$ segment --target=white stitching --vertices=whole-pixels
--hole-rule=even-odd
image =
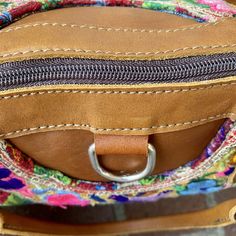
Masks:
[[[166,93],[165,94],[177,93],[194,91],[210,89],[220,87],[224,87],[229,86],[236,85],[236,82],[230,82],[228,83],[211,85],[203,87],[194,88],[180,89],[167,90],[151,91],[125,91],[119,90],[115,91],[111,90],[98,90],[100,91],[92,90],[57,90],[41,91],[37,92],[23,93],[14,95],[0,96],[0,100],[7,99],[13,99],[31,96],[34,96],[48,94],[98,94],[122,94],[137,95],[141,94],[147,95],[160,94]]]
[[[212,116],[198,120],[189,121],[181,123],[169,124],[161,125],[157,126],[153,126],[146,128],[96,128],[92,126],[89,124],[67,124],[49,125],[45,125],[37,127],[21,129],[4,134],[0,134],[0,138],[5,138],[12,135],[17,134],[25,133],[29,131],[43,130],[46,129],[66,128],[69,127],[82,128],[86,128],[90,130],[91,131],[107,131],[111,132],[118,131],[145,131],[155,129],[161,129],[177,127],[182,126],[186,126],[212,120],[229,117],[229,116],[236,115],[235,113],[222,113],[224,114],[219,114],[215,116]]]
[[[212,23],[202,24],[196,24],[195,26],[182,28],[169,29],[165,30],[161,30],[151,29],[152,30],[144,29],[139,29],[125,28],[119,27],[121,28],[106,27],[102,27],[91,25],[83,25],[71,24],[52,22],[53,23],[48,22],[31,24],[17,26],[13,27],[0,31],[0,33],[8,33],[12,31],[16,31],[22,29],[30,28],[33,27],[37,27],[42,26],[40,27],[48,26],[52,26],[52,27],[56,26],[73,28],[86,29],[90,30],[105,31],[110,32],[112,31],[117,32],[121,32],[140,33],[166,33],[191,30],[203,28],[210,26],[214,26],[224,21],[226,19],[223,19],[223,20]]]
[[[90,53],[99,54],[118,55],[132,56],[133,55],[137,56],[142,55],[154,55],[161,54],[174,53],[180,51],[192,50],[203,49],[208,49],[227,48],[232,48],[236,47],[236,44],[231,44],[227,45],[223,45],[203,46],[195,46],[191,47],[179,48],[171,50],[152,52],[114,52],[110,51],[94,50],[79,49],[65,48],[51,48],[39,49],[33,50],[19,51],[3,54],[0,55],[1,58],[10,57],[12,56],[23,55],[30,53],[32,54],[36,53],[45,52],[71,52]]]

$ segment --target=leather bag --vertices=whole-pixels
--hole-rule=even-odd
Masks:
[[[236,126],[234,121],[236,117],[236,76],[236,9],[233,3],[222,2],[222,10],[215,9],[213,5],[197,5],[193,8],[184,0],[180,0],[184,5],[171,10],[167,5],[150,5],[145,1],[134,8],[117,6],[111,7],[72,7],[71,5],[84,5],[73,2],[49,6],[55,10],[49,11],[41,11],[47,6],[37,2],[28,2],[18,6],[9,6],[12,22],[2,16],[0,20],[0,103],[0,173],[1,205],[6,206],[14,206],[31,204],[42,204],[56,207],[101,205],[143,201],[157,201],[161,198],[178,198],[184,195],[206,194],[234,186],[236,143]],[[103,224],[99,225],[101,234],[146,232],[157,230],[225,225],[234,223],[236,199],[229,199],[214,208],[191,213]],[[13,214],[3,209],[2,214],[2,233],[25,235],[33,233],[63,235],[94,235],[98,225],[93,226],[60,224],[56,222],[48,222]],[[137,8],[155,8],[163,12]],[[223,209],[220,216],[214,212]],[[115,0],[114,5],[125,5],[129,3],[118,4]],[[70,7],[57,9],[65,5]]]

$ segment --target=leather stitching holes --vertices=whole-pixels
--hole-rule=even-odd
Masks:
[[[156,55],[161,54],[174,53],[180,51],[192,50],[203,49],[209,49],[228,48],[232,48],[236,47],[236,44],[231,44],[227,45],[222,45],[202,46],[197,46],[181,48],[171,50],[152,52],[114,52],[110,51],[94,50],[77,49],[67,48],[49,48],[32,50],[13,52],[0,55],[1,58],[10,57],[19,55],[32,54],[43,52],[75,52],[89,54],[89,53],[96,54],[118,55],[123,55],[127,56],[132,55],[136,56],[143,55]]]
[[[88,124],[67,124],[51,125],[47,125],[31,128],[27,128],[15,131],[0,135],[0,138],[5,138],[11,135],[25,133],[29,131],[33,131],[47,129],[65,128],[72,127],[87,128],[92,131],[107,131],[111,132],[116,131],[145,131],[153,129],[161,128],[161,129],[174,127],[185,126],[193,124],[195,124],[203,122],[217,119],[221,118],[225,118],[230,116],[232,115],[236,115],[235,113],[226,113],[222,114],[219,114],[215,116],[212,116],[198,120],[183,122],[184,123],[169,124],[156,126],[152,126],[147,128],[95,128]]]
[[[51,27],[57,26],[71,28],[75,28],[93,30],[111,32],[111,31],[116,32],[122,32],[127,33],[125,32],[134,33],[172,33],[180,31],[184,31],[197,29],[204,28],[210,26],[214,26],[226,20],[224,19],[221,20],[213,23],[201,24],[200,23],[195,25],[191,27],[179,28],[163,30],[150,29],[152,30],[146,29],[141,29],[121,28],[105,27],[101,27],[93,25],[79,25],[73,24],[59,23],[55,22],[51,23],[48,22],[31,24],[13,27],[10,28],[5,30],[0,31],[0,33],[8,33],[12,31],[15,31],[23,29],[36,27],[53,26]]]
[[[101,90],[97,91],[93,90],[59,90],[43,91],[27,93],[18,94],[14,95],[0,96],[0,100],[7,99],[13,99],[31,96],[43,95],[46,94],[64,94],[62,93],[69,94],[78,94],[76,93],[83,94],[121,94],[138,95],[147,94],[145,95],[162,94],[168,94],[173,93],[188,92],[202,90],[210,89],[220,87],[231,86],[236,85],[236,82],[228,82],[230,83],[219,84],[202,87],[195,88],[181,89],[168,90],[150,91],[125,91]]]

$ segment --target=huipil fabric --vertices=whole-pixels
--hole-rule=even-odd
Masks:
[[[230,4],[223,0],[6,0],[4,1],[0,1],[0,28],[8,25],[16,20],[26,16],[35,12],[46,11],[52,9],[67,7],[78,6],[114,6],[135,7],[171,13],[172,14],[180,15],[184,17],[196,19],[197,21],[204,22],[214,22],[223,17],[233,17],[236,13],[236,7]]]

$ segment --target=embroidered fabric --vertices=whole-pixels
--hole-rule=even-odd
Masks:
[[[236,7],[232,5],[227,3],[223,0],[155,0],[90,0],[82,1],[74,0],[4,0],[0,2],[0,27],[5,26],[18,19],[22,17],[33,13],[37,11],[44,11],[52,9],[65,7],[70,6],[116,6],[135,7],[155,10],[174,14],[189,18],[193,18],[200,22],[202,21],[213,22],[220,18],[225,17],[233,17],[236,13]]]
[[[38,203],[56,206],[65,207],[69,205],[77,205],[82,206],[102,204],[110,204],[118,202],[139,201],[155,201],[161,198],[174,197],[184,195],[203,194],[217,191],[234,186],[234,182],[236,159],[236,122],[227,119],[215,137],[199,157],[183,166],[158,175],[148,177],[136,182],[128,183],[119,183],[111,182],[107,183],[103,182],[92,182],[70,178],[62,173],[39,165],[5,140],[0,140],[0,205],[7,206]]]

